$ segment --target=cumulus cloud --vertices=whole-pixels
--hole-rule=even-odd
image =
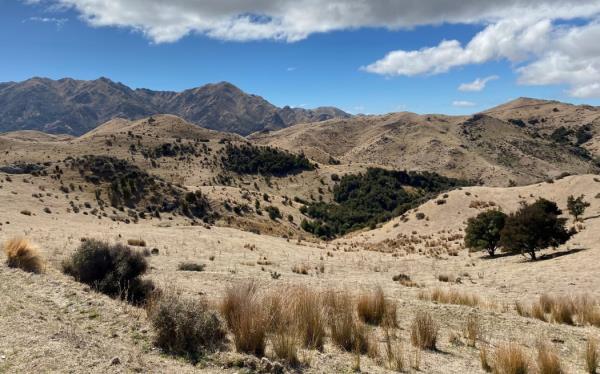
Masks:
[[[483,63],[496,60],[506,60],[512,63],[518,75],[518,83],[526,85],[566,85],[568,94],[574,97],[585,98],[600,97],[600,44],[596,42],[600,36],[600,18],[598,12],[589,14],[583,24],[573,24],[556,22],[561,15],[540,19],[527,17],[523,18],[504,19],[487,26],[464,46],[456,40],[442,41],[439,45],[414,51],[392,51],[381,59],[363,68],[365,71],[388,76],[408,76],[443,73],[460,66]],[[476,91],[485,87],[485,81],[477,81],[461,85],[459,89],[465,91]]]
[[[475,81],[469,83],[465,83],[461,84],[458,88],[458,90],[468,92],[478,92],[483,90],[486,86],[488,82],[499,79],[500,78],[496,75],[492,75],[485,78],[479,78],[475,79]]]
[[[201,33],[218,39],[242,41],[247,40],[273,39],[291,42],[301,40],[314,33],[365,27],[384,27],[390,29],[409,28],[421,25],[448,23],[488,23],[524,14],[535,14],[541,17],[585,17],[600,10],[600,4],[594,0],[409,0],[315,0],[222,0],[218,1],[202,0],[45,0],[46,3],[69,7],[80,13],[82,18],[93,26],[112,26],[134,28],[158,43],[175,41],[191,33]]]
[[[457,101],[453,101],[452,105],[456,107],[463,108],[476,106],[476,103],[470,101],[466,101],[458,100]]]

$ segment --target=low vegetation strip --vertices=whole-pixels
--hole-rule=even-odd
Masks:
[[[344,175],[333,189],[333,203],[320,202],[310,203],[301,209],[302,213],[313,219],[302,221],[302,229],[324,238],[332,238],[356,230],[382,222],[403,214],[407,211],[432,198],[435,194],[458,187],[470,185],[468,181],[443,177],[435,173],[425,172],[417,172],[395,171],[376,168],[369,168],[365,173]]]

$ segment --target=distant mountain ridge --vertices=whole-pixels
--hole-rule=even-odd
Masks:
[[[278,108],[259,96],[245,93],[231,83],[225,82],[210,84],[180,92],[166,91],[155,91],[147,89],[134,89],[104,77],[89,81],[66,78],[58,80],[35,77],[22,82],[10,82],[0,83],[0,132],[24,130],[34,130],[58,134],[80,135],[116,117],[133,120],[157,114],[174,114],[202,127],[245,135],[258,131],[282,129],[298,123],[323,121],[334,118],[346,118],[351,116],[338,108],[322,107],[310,110],[290,107]]]

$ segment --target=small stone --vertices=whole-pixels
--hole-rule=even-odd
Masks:
[[[113,366],[120,365],[121,363],[120,359],[119,357],[115,357],[111,360],[110,365]]]

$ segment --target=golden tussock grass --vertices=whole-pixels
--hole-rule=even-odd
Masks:
[[[585,356],[585,366],[587,373],[593,374],[597,373],[597,370],[600,363],[600,353],[598,350],[598,343],[596,339],[592,337],[589,337],[586,345]]]
[[[486,347],[482,347],[479,352],[479,356],[481,367],[485,372],[492,372],[493,369],[490,362],[490,358]]]
[[[522,347],[515,343],[507,343],[496,348],[494,355],[493,372],[496,374],[527,374],[531,372],[529,359]]]
[[[133,246],[145,247],[146,245],[146,244],[145,240],[141,239],[128,239],[127,242],[128,245]]]
[[[418,295],[419,299],[424,300],[428,300],[444,304],[449,304],[462,305],[474,307],[483,305],[484,304],[481,298],[477,295],[452,289],[435,288],[429,291],[421,291]]]
[[[466,336],[468,346],[475,347],[477,341],[481,333],[481,328],[479,318],[475,315],[470,315],[467,319],[465,326],[465,338]]]
[[[538,374],[562,374],[564,373],[559,356],[555,349],[551,345],[547,343],[539,342],[537,348],[537,356],[536,361],[538,369]]]
[[[359,318],[364,322],[371,325],[381,325],[383,324],[390,327],[397,327],[398,325],[396,314],[397,314],[397,309],[396,304],[386,298],[384,293],[381,287],[379,287],[372,293],[364,293],[359,296],[357,300],[357,310]]]
[[[574,296],[553,296],[546,294],[542,294],[539,299],[530,304],[518,300],[515,304],[518,315],[525,317],[535,318],[542,321],[571,325],[585,325],[587,324],[600,327],[600,305],[597,299],[589,295],[585,294]]]
[[[330,330],[332,343],[345,351],[350,352],[368,353],[371,345],[371,336],[365,325],[359,321],[355,313],[353,298],[348,292],[344,291],[340,292],[328,291],[325,295],[324,301],[327,313],[327,319]]]
[[[234,337],[234,343],[237,351],[256,355],[260,357],[263,356],[265,350],[267,333],[269,326],[269,318],[258,296],[256,282],[241,283],[230,287],[226,290],[225,296],[221,304],[221,313]]]
[[[44,272],[44,263],[38,250],[31,242],[24,238],[14,238],[4,243],[4,252],[7,258],[6,262],[9,267],[14,268],[18,268],[25,271],[38,274]]]
[[[436,346],[438,335],[438,326],[429,312],[418,311],[411,325],[411,341],[414,346],[421,349],[436,350]]]

